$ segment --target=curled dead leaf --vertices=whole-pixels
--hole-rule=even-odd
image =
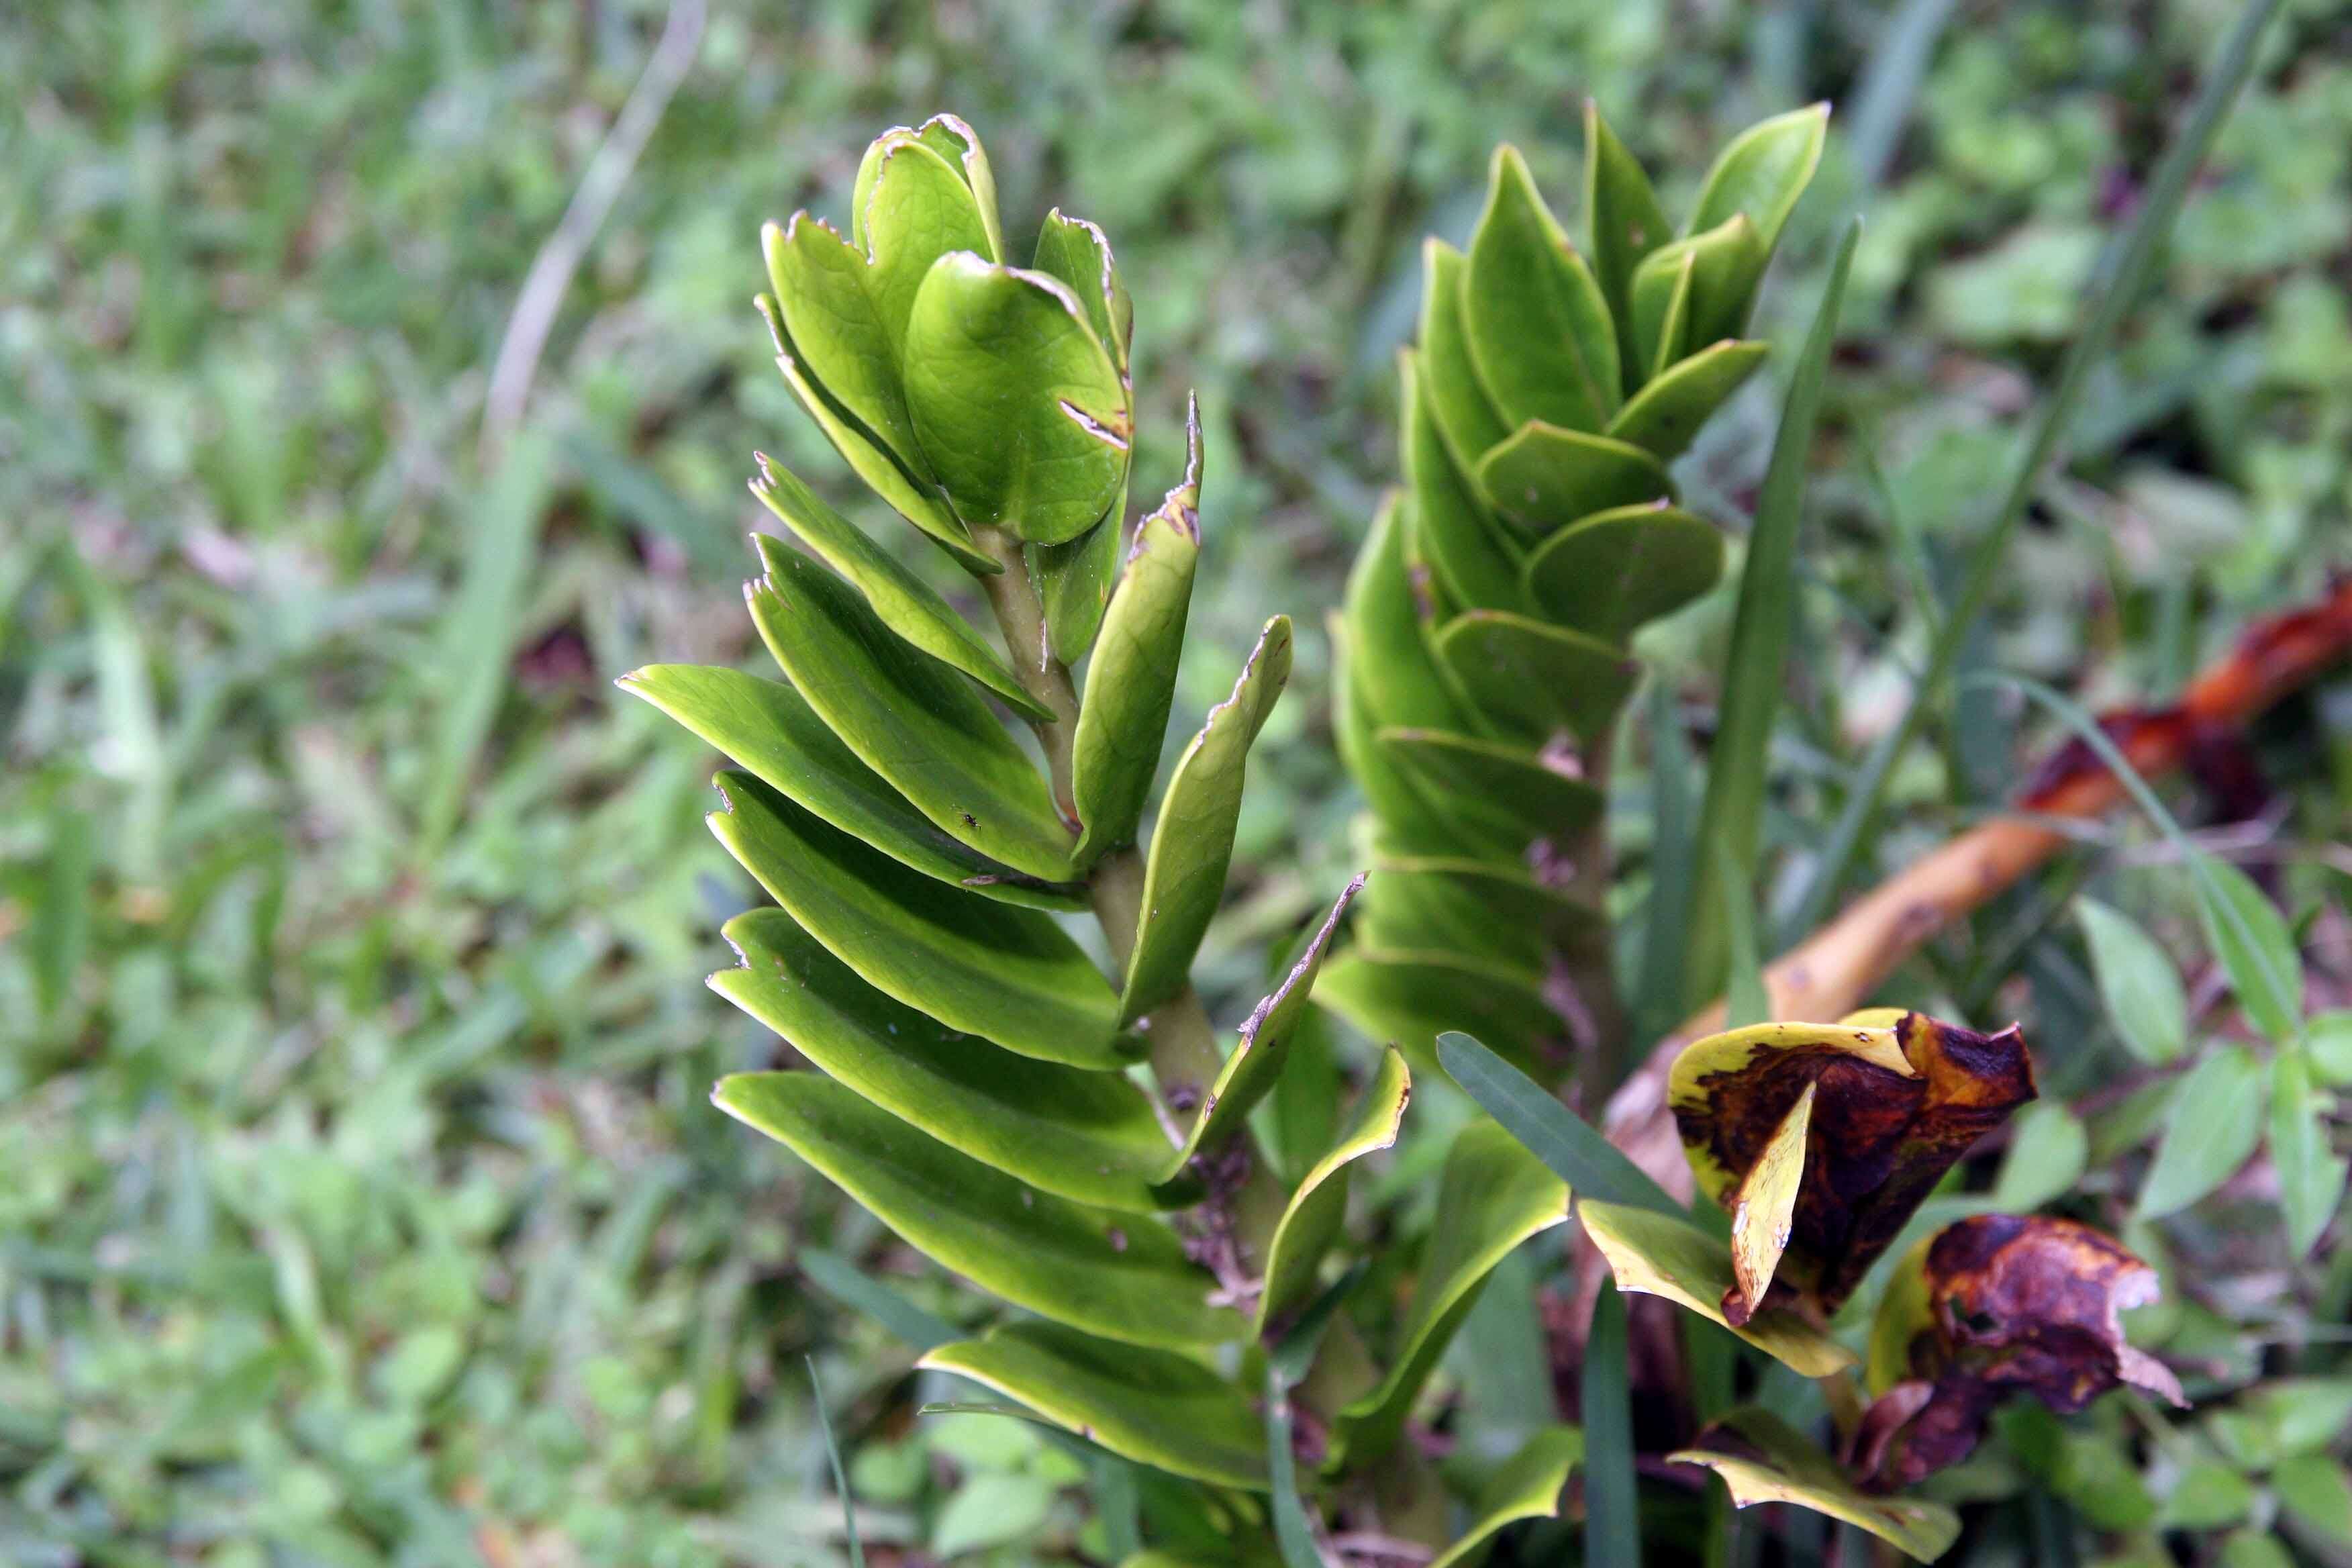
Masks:
[[[1675,1061],[1667,1096],[1699,1187],[1738,1218],[1751,1215],[1778,1222],[1741,1226],[1735,1236],[1740,1282],[1723,1306],[1735,1322],[1759,1306],[1775,1279],[1833,1312],[1948,1169],[1980,1138],[2035,1095],[2031,1060],[2016,1027],[1982,1035],[1915,1013],[1855,1015],[1838,1025],[1776,1024],[1727,1032],[1693,1042]]]
[[[2028,1393],[2060,1413],[2076,1412],[2102,1393],[2127,1384],[2185,1404],[2178,1381],[2159,1361],[2126,1342],[2120,1313],[2156,1300],[2159,1287],[2155,1270],[2112,1238],[2081,1223],[2056,1217],[1990,1215],[1964,1219],[1937,1233],[1907,1257],[1883,1302],[1873,1333],[1869,1371],[1876,1397],[1856,1432],[1850,1462],[1858,1477],[1883,1486],[1906,1486],[1965,1458],[1974,1447],[1994,1405],[2015,1393]]]

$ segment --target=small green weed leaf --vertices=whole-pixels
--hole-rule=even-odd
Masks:
[[[2200,1531],[2219,1530],[2243,1521],[2252,1510],[2256,1497],[2254,1486],[2234,1467],[2211,1459],[2189,1464],[2177,1477],[2168,1494],[2163,1498],[2156,1521],[2158,1528]]]
[[[1660,501],[1604,510],[1559,531],[1530,553],[1522,571],[1527,597],[1551,619],[1593,638],[1621,647],[1647,621],[1673,613],[1710,590],[1722,574],[1724,536],[1706,521]]]
[[[824,1395],[813,1355],[804,1358],[811,1385],[812,1400],[817,1414],[822,1438],[829,1460],[843,1515],[844,1530],[852,1568],[865,1568],[865,1557],[856,1518],[854,1499],[832,1426]]]
[[[1088,672],[1074,739],[1072,788],[1082,827],[1073,863],[1083,869],[1107,849],[1133,842],[1165,742],[1199,551],[1200,447],[1197,417],[1190,424],[1191,447],[1185,479],[1140,525],[1112,597]]]
[[[1101,229],[1088,220],[1068,217],[1056,208],[1049,212],[1041,230],[1033,263],[1034,270],[1061,280],[1076,299],[1098,341],[1108,350],[1120,374],[1127,375],[1133,327],[1133,304],[1119,275],[1108,241]]]
[[[977,1035],[1024,1056],[1095,1069],[1116,1069],[1129,1059],[1118,1044],[1115,998],[1100,973],[1072,938],[1045,913],[992,902],[925,878],[844,835],[743,773],[718,775],[728,809],[710,817],[714,834],[802,927],[877,989],[957,1030]]]
[[[1584,1421],[1587,1520],[1585,1546],[1591,1561],[1638,1568],[1642,1559],[1642,1537],[1637,1480],[1637,1456],[1633,1431],[1627,1321],[1623,1297],[1614,1286],[1603,1284],[1596,1300],[1581,1369],[1580,1404]]]
[[[1782,227],[1813,176],[1825,144],[1830,106],[1826,101],[1766,120],[1743,132],[1722,150],[1705,179],[1685,232],[1698,235],[1739,214],[1749,218],[1768,253],[1776,244]]]
[[[1470,1511],[1470,1527],[1433,1561],[1428,1568],[1473,1568],[1496,1534],[1510,1524],[1527,1520],[1559,1517],[1568,1483],[1584,1457],[1584,1434],[1575,1427],[1560,1426],[1544,1428],[1529,1437],[1481,1489]]]
[[[1653,379],[1624,406],[1606,429],[1608,437],[1646,449],[1663,462],[1671,462],[1686,450],[1702,426],[1769,356],[1769,344],[1752,342],[1723,341],[1682,360]]]
[[[1354,1119],[1308,1170],[1287,1202],[1270,1242],[1255,1330],[1262,1337],[1271,1326],[1284,1325],[1306,1309],[1317,1297],[1318,1268],[1344,1223],[1350,1169],[1355,1161],[1394,1144],[1411,1093],[1411,1078],[1402,1055],[1392,1046],[1383,1052],[1380,1067],[1358,1103]]]
[[[1276,1539],[1283,1568],[1327,1568],[1316,1542],[1314,1530],[1298,1495],[1292,1437],[1292,1416],[1288,1388],[1274,1358],[1269,1358],[1265,1378],[1264,1423]]]
[[[862,242],[870,263],[870,289],[883,321],[898,346],[901,372],[911,367],[917,355],[911,339],[911,321],[921,289],[938,261],[952,253],[973,253],[987,263],[1002,259],[991,226],[965,174],[916,132],[899,131],[887,133],[875,144],[879,155],[870,183],[863,171],[856,193]]]
[[[814,710],[858,757],[950,836],[1033,877],[1059,881],[1068,874],[1071,834],[1056,811],[1045,778],[982,699],[959,674],[896,636],[851,585],[819,563],[761,536],[766,575],[745,589],[753,621],[776,661]]]
[[[2039,1100],[2021,1109],[2015,1118],[2009,1147],[1992,1193],[1992,1206],[2005,1213],[2028,1214],[2070,1193],[2088,1165],[2089,1138],[2081,1120],[2060,1102]]]
[[[1247,752],[1289,677],[1293,635],[1286,616],[1267,621],[1227,700],[1216,706],[1176,764],[1163,796],[1148,858],[1139,921],[1119,1006],[1122,1021],[1131,1023],[1177,994],[1186,984],[1194,954],[1223,895],[1241,805]]]
[[[2289,1520],[2335,1547],[2352,1547],[2352,1477],[2342,1463],[2324,1454],[2306,1454],[2291,1458],[2277,1467],[2268,1478],[2271,1489]]]
[[[1418,340],[1418,369],[1435,424],[1456,467],[1465,474],[1473,472],[1482,456],[1510,433],[1481,381],[1469,351],[1462,303],[1467,263],[1460,251],[1433,237],[1423,241],[1423,295]]]
[[[1792,1503],[1844,1521],[1885,1540],[1916,1561],[1932,1563],[1949,1549],[1958,1535],[1960,1522],[1955,1511],[1940,1503],[1865,1493],[1857,1488],[1828,1454],[1778,1415],[1757,1405],[1736,1410],[1704,1432],[1695,1446],[1669,1456],[1670,1461],[1708,1467],[1723,1479],[1737,1508],[1769,1502]]]
[[[994,1050],[873,989],[777,908],[740,914],[723,929],[741,963],[709,976],[710,988],[774,1031],[818,1068],[866,1098],[974,1159],[1045,1192],[1097,1206],[1150,1214],[1161,1206],[1150,1191],[1168,1163],[1168,1140],[1145,1093],[1123,1074],[1079,1069]]]
[[[792,473],[755,453],[760,474],[751,483],[751,491],[820,559],[861,593],[877,619],[906,642],[978,681],[1008,706],[1032,719],[1051,722],[1052,712],[1027,694],[1003,657],[960,614],[894,555],[835,510]],[[763,564],[772,575],[775,570],[775,547],[761,545]]]
[[[2196,868],[2200,908],[2208,942],[2229,973],[2232,989],[2249,1019],[2274,1043],[2294,1040],[2302,1028],[2303,973],[2301,960],[2284,916],[2246,873],[2225,862],[2201,856]]]
[[[1687,1215],[1668,1215],[1654,1209],[1586,1201],[1579,1205],[1578,1218],[1608,1263],[1620,1290],[1664,1296],[1728,1329],[1743,1340],[1808,1377],[1824,1377],[1853,1364],[1855,1358],[1846,1349],[1790,1309],[1769,1306],[1754,1313],[1744,1325],[1733,1326],[1725,1315],[1722,1302],[1738,1283],[1728,1246],[1694,1225]]]
[[[2352,1086],[2352,1011],[2334,1011],[2315,1015],[2305,1023],[2305,1044],[2314,1076],[2321,1082],[2335,1088]]]
[[[1298,1026],[1307,1015],[1308,1000],[1327,952],[1350,901],[1364,885],[1365,878],[1359,874],[1338,898],[1324,921],[1279,986],[1258,1005],[1241,1027],[1239,1043],[1228,1056],[1202,1102],[1189,1133],[1163,1173],[1163,1181],[1178,1181],[1197,1154],[1215,1147],[1242,1129],[1253,1109],[1276,1087]]]
[[[1424,386],[1418,355],[1409,351],[1401,355],[1402,468],[1412,508],[1408,515],[1413,541],[1442,591],[1455,604],[1499,607],[1518,605],[1518,554],[1456,465],[1432,409],[1432,395]]]
[[[1475,470],[1477,488],[1498,512],[1531,535],[1541,537],[1600,512],[1673,501],[1677,492],[1665,468],[1644,448],[1603,436],[1531,421],[1485,456]]]
[[[1126,485],[1131,423],[1126,382],[1066,285],[1044,274],[1003,268],[964,250],[942,258],[924,280],[908,327],[905,360],[908,397],[922,451],[959,518],[971,527],[1004,527],[1025,542],[1050,544],[1075,538],[1101,520]]]
[[[1601,288],[1543,202],[1517,150],[1505,143],[1494,155],[1486,205],[1470,241],[1462,298],[1470,353],[1484,384],[1509,426],[1535,418],[1576,429],[1598,429],[1614,415],[1621,396],[1619,355],[1613,323]]]
[[[1269,1485],[1261,1424],[1250,1404],[1234,1386],[1198,1362],[1176,1352],[1117,1344],[1050,1323],[1019,1322],[996,1327],[981,1339],[957,1342],[929,1352],[919,1365],[967,1377],[1030,1407],[1049,1420],[1128,1459],[1193,1479],[1256,1491]]]
[[[850,416],[803,366],[800,353],[785,328],[773,297],[762,294],[757,302],[774,340],[777,367],[801,404],[859,479],[919,529],[942,546],[966,570],[983,576],[1003,571],[1002,565],[976,548],[969,531],[928,480],[917,479]]]
[[[1038,1191],[961,1152],[817,1072],[740,1073],[722,1079],[712,1095],[718,1108],[791,1148],[921,1253],[1003,1299],[1058,1322],[1134,1345],[1209,1345],[1236,1337],[1246,1327],[1237,1311],[1207,1304],[1217,1288],[1214,1277],[1187,1258],[1181,1239],[1161,1222],[1075,1203]]]
[[[915,439],[900,379],[898,333],[873,291],[874,276],[865,256],[824,222],[801,211],[787,225],[765,224],[761,235],[769,277],[801,370],[886,453],[918,479],[929,478]]]
[[[1072,886],[1043,882],[995,861],[938,827],[846,747],[791,685],[719,667],[654,665],[618,679],[617,687],[656,707],[779,792],[834,826],[929,877],[1009,903],[1072,910],[1085,908],[1084,893]]]
[[[1692,1224],[1685,1210],[1638,1165],[1554,1096],[1473,1037],[1451,1031],[1438,1040],[1438,1056],[1445,1070],[1485,1110],[1591,1204],[1600,1202],[1647,1210],[1687,1226]]]
[[[2112,908],[2086,897],[2076,900],[2076,915],[2084,933],[2099,993],[2105,1011],[2126,1047],[2142,1061],[2159,1066],[2176,1060],[2187,1047],[2188,1016],[2185,992],[2177,969],[2165,951],[2137,925]]]
[[[1382,1382],[1338,1413],[1331,1430],[1334,1462],[1354,1463],[1386,1451],[1398,1438],[1413,1399],[1496,1265],[1526,1239],[1566,1222],[1569,1189],[1499,1125],[1480,1118],[1459,1131],[1446,1155],[1429,1244]]]
[[[2296,1568],[2297,1559],[2283,1542],[2264,1529],[2250,1526],[2233,1531],[2222,1541],[2217,1568]]]
[[[1637,359],[1628,332],[1631,279],[1643,258],[1673,237],[1673,231],[1646,174],[1601,116],[1596,100],[1588,97],[1585,105],[1584,208],[1594,275],[1620,331],[1619,345],[1625,390],[1632,391],[1650,370],[1647,362]]]
[[[2136,1212],[2141,1221],[2158,1218],[2189,1207],[2221,1185],[2252,1157],[2262,1136],[2268,1079],[2260,1062],[2246,1048],[2232,1046],[2215,1050],[2192,1068],[2171,1101],[2162,1138],[2141,1188]]]
[[[2348,1162],[2334,1152],[2323,1110],[2322,1092],[2315,1088],[2307,1059],[2298,1047],[2281,1048],[2273,1059],[2269,1149],[2279,1180],[2291,1257],[2299,1259],[2310,1252],[2335,1217],[2346,1189]]]
[[[1583,746],[1596,747],[1604,742],[1617,711],[1631,690],[1638,667],[1619,648],[1598,638],[1507,611],[1473,609],[1447,622],[1433,637],[1434,652],[1481,711],[1533,745],[1544,745],[1564,731]]]
[[[932,1526],[930,1548],[941,1561],[1009,1545],[1032,1534],[1048,1522],[1057,1490],[1048,1479],[1027,1473],[997,1471],[970,1475],[961,1481],[940,1506]]]
[[[1329,961],[1318,983],[1316,998],[1372,1038],[1394,1041],[1417,1063],[1433,1062],[1442,1033],[1466,1026],[1517,1052],[1519,1061],[1532,1066],[1545,1050],[1566,1040],[1566,1025],[1524,973],[1458,952],[1434,950],[1381,950],[1358,941]]]
[[[2352,1377],[2303,1377],[2268,1380],[2242,1396],[2245,1406],[2270,1424],[2279,1453],[2289,1456],[2318,1452],[2329,1447],[2352,1424]]]

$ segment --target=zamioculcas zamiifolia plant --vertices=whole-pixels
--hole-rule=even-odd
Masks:
[[[997,624],[985,635],[900,558],[913,536],[877,537],[763,457],[751,486],[798,545],[764,535],[746,604],[782,679],[728,668],[649,666],[620,682],[730,757],[713,831],[775,900],[727,924],[739,961],[710,984],[792,1044],[812,1069],[743,1074],[718,1085],[719,1107],[785,1144],[920,1251],[1014,1309],[980,1336],[930,1346],[922,1364],[965,1376],[1083,1442],[1187,1481],[1150,1516],[1198,1562],[1256,1562],[1308,1526],[1297,1493],[1456,1561],[1511,1518],[1554,1510],[1578,1447],[1572,1429],[1537,1432],[1461,1542],[1404,1424],[1416,1397],[1494,1266],[1527,1237],[1565,1222],[1567,1188],[1493,1121],[1475,1120],[1454,1138],[1438,1176],[1431,1236],[1386,1313],[1358,1323],[1331,1310],[1351,1166],[1395,1142],[1411,1086],[1402,1057],[1385,1053],[1326,1149],[1295,1151],[1286,1180],[1258,1154],[1247,1119],[1280,1079],[1352,887],[1339,895],[1273,992],[1228,1037],[1212,1024],[1188,977],[1228,870],[1248,753],[1290,669],[1290,626],[1274,619],[1170,773],[1143,840],[1194,580],[1202,455],[1195,420],[1183,479],[1129,535],[1122,523],[1132,434],[1129,300],[1103,234],[1056,211],[1024,261],[1007,248],[986,158],[968,126],[946,115],[877,140],[858,172],[846,236],[804,213],[762,235],[773,294],[760,300],[785,380],[856,477],[969,574]],[[1090,913],[1109,973],[1063,922]]]
[[[1465,1029],[1549,1084],[1580,1058],[1605,1062],[1622,1033],[1611,965],[1602,821],[1612,730],[1636,678],[1628,643],[1635,630],[1713,587],[1725,552],[1717,528],[1680,507],[1669,467],[1766,356],[1768,345],[1743,338],[1767,263],[1821,156],[1828,116],[1823,104],[1760,122],[1722,150],[1679,230],[1670,225],[1646,175],[1591,105],[1586,119],[1583,252],[1571,244],[1511,146],[1496,153],[1486,206],[1465,252],[1427,242],[1418,345],[1402,355],[1401,427],[1403,484],[1385,503],[1355,569],[1335,637],[1342,669],[1335,729],[1371,809],[1374,875],[1350,942],[1331,963],[1318,997],[1376,1037],[1395,1039],[1420,1060],[1443,1029]]]

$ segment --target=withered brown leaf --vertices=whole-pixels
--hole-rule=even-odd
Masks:
[[[1990,1214],[1964,1219],[1939,1231],[1905,1260],[1874,1328],[1870,1373],[1878,1395],[1856,1432],[1851,1464],[1860,1478],[1885,1486],[1906,1486],[1963,1458],[1973,1449],[1996,1403],[2016,1393],[2031,1394],[2061,1414],[2078,1411],[2100,1394],[2127,1384],[2185,1404],[2178,1381],[2159,1361],[2126,1342],[2119,1314],[2157,1298],[2156,1271],[2106,1235],[2073,1220]]]
[[[1815,1094],[1780,1279],[1833,1312],[1948,1169],[1979,1139],[2035,1095],[2031,1060],[2017,1027],[1982,1035],[1916,1013],[1860,1015],[1839,1025],[1772,1024],[1709,1037],[1687,1047],[1673,1068],[1668,1098],[1700,1188],[1728,1209],[1808,1085]]]

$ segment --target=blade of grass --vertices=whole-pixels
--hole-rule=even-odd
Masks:
[[[1292,1424],[1288,1384],[1281,1370],[1270,1359],[1265,1373],[1265,1425],[1274,1521],[1284,1568],[1327,1568],[1314,1540],[1313,1530],[1298,1496],[1291,1434]]]
[[[1876,187],[1891,162],[1935,46],[1955,5],[1955,0],[1909,0],[1885,24],[1857,83],[1846,136],[1857,184],[1865,191]]]
[[[1649,858],[1651,887],[1634,1007],[1638,1037],[1644,1042],[1661,1037],[1683,1015],[1683,980],[1685,963],[1685,944],[1696,880],[1692,851],[1696,765],[1673,690],[1664,679],[1652,679],[1647,719],[1651,745],[1652,847]]]
[[[1603,1282],[1594,1306],[1581,1372],[1580,1412],[1585,1441],[1586,1562],[1640,1568],[1641,1545],[1635,1453],[1632,1430],[1627,1324],[1622,1299],[1613,1283]]]
[[[813,1399],[842,1509],[845,1532],[853,1568],[865,1568],[865,1557],[855,1518],[854,1500],[846,1479],[845,1471],[830,1422],[823,1389],[813,1355],[805,1359],[812,1388]]]
[[[1736,1029],[1769,1021],[1771,1009],[1758,948],[1753,894],[1748,865],[1735,859],[1727,845],[1717,839],[1716,845],[1727,954],[1726,983],[1726,1028]]]
[[[1994,521],[1975,548],[1967,579],[1937,633],[1926,668],[1898,722],[1874,744],[1800,902],[1794,928],[1807,931],[1821,925],[1870,828],[1894,763],[1923,723],[1927,703],[1950,675],[1972,623],[1981,614],[2005,562],[2007,545],[2025,513],[2092,369],[2105,353],[2126,311],[2149,279],[2158,249],[2176,220],[2189,184],[2254,64],[2257,43],[2279,0],[2249,0],[2200,92],[2185,127],[2158,164],[2140,214],[2123,246],[2094,277],[2097,293],[2082,331],[2074,339]]]
[[[1096,1517],[1102,1522],[1108,1560],[1121,1563],[1143,1550],[1139,1519],[1139,1493],[1133,1467],[1127,1461],[1106,1453],[1097,1458],[1092,1469],[1092,1501]]]
[[[1440,1065],[1474,1100],[1566,1183],[1579,1198],[1642,1207],[1688,1221],[1688,1212],[1602,1135],[1540,1086],[1470,1036],[1448,1031],[1437,1038]]]
[[[550,483],[552,447],[542,432],[520,431],[484,487],[458,590],[442,621],[437,648],[439,714],[433,756],[420,816],[419,858],[429,863],[456,826],[478,753],[488,735],[506,683],[528,580],[536,553],[539,521]]]
[[[962,1337],[953,1326],[906,1300],[903,1297],[866,1278],[856,1266],[834,1254],[804,1247],[793,1259],[805,1278],[828,1294],[868,1316],[921,1352]]]
[[[1861,227],[1858,216],[1847,223],[1788,391],[1750,532],[1725,671],[1717,730],[1710,753],[1697,842],[1720,845],[1751,879],[1760,831],[1769,745],[1782,696],[1787,657],[1797,607],[1795,566],[1809,459],[1840,310]],[[1686,1007],[1720,993],[1727,952],[1717,868],[1702,863],[1692,912],[1682,1000]]]

